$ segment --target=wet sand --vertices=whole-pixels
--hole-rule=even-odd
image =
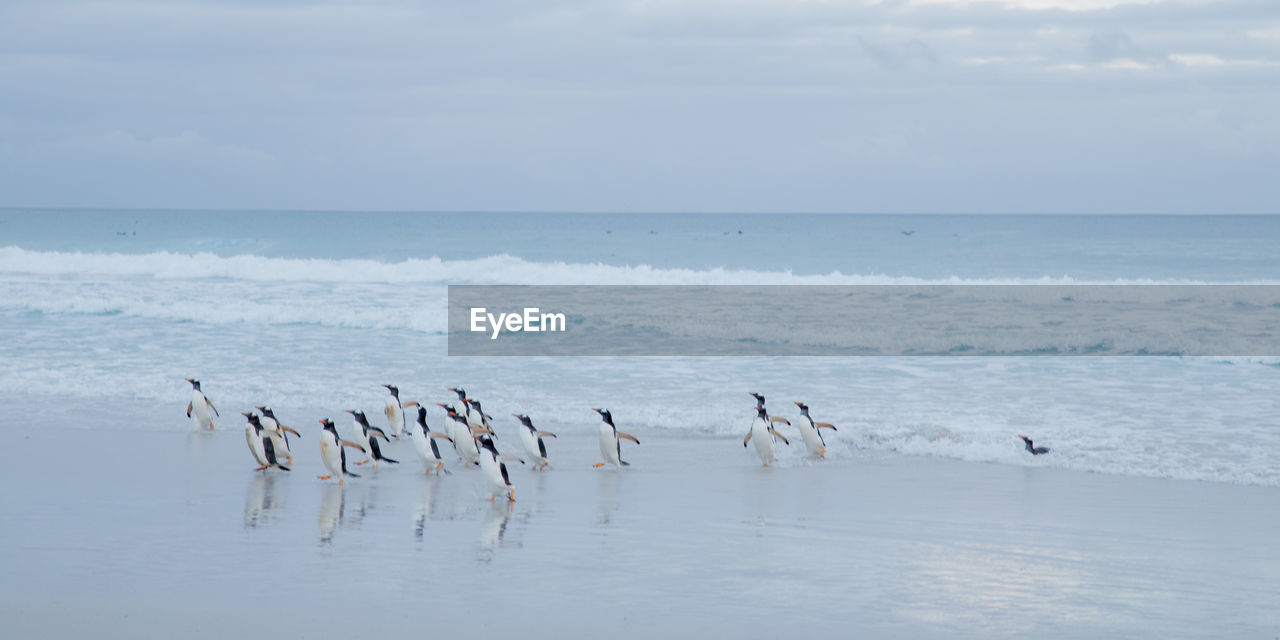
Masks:
[[[644,445],[623,447],[634,466],[621,472],[591,469],[599,453],[591,424],[551,440],[552,470],[512,469],[518,502],[489,504],[479,472],[462,468],[443,478],[425,478],[408,442],[393,443],[388,454],[403,460],[341,486],[321,480],[315,428],[296,444],[294,472],[255,472],[238,425],[211,433],[28,425],[4,430],[11,449],[2,471],[6,524],[0,532],[0,612],[12,637],[121,637],[165,633],[188,637],[337,637],[358,634],[548,637],[771,637],[795,633],[811,637],[1270,638],[1280,635],[1280,493],[1271,488],[1128,477],[860,452],[816,463],[789,452],[779,466],[765,470],[739,440],[638,434]],[[513,432],[499,444],[518,449]]]

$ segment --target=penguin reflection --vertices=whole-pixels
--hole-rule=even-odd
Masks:
[[[481,528],[480,537],[480,562],[491,562],[495,549],[503,546],[508,524],[514,511],[514,503],[510,502],[503,503],[496,501],[489,508]]]
[[[244,511],[244,528],[256,528],[260,523],[270,519],[271,511],[283,508],[283,500],[278,491],[276,486],[279,476],[274,474],[254,474],[246,488]]]
[[[419,500],[415,506],[414,527],[415,538],[420,541],[423,539],[427,519],[435,520],[439,519],[437,504],[437,495],[439,491],[439,484],[435,478],[424,478],[421,483]]]
[[[322,545],[331,543],[336,529],[343,524],[345,504],[345,486],[335,484],[326,484],[323,488],[322,498],[318,518],[318,528],[319,540]]]

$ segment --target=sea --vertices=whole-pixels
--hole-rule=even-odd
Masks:
[[[355,408],[380,417],[388,383],[431,409],[429,423],[438,430],[444,417],[434,404],[455,399],[449,387],[463,387],[499,420],[498,430],[516,428],[511,413],[528,413],[542,430],[593,433],[598,420],[592,408],[609,408],[620,428],[635,434],[717,439],[746,434],[757,392],[782,416],[798,417],[792,402],[805,401],[815,419],[838,425],[828,436],[829,458],[877,450],[920,457],[1246,485],[1280,486],[1279,359],[1244,353],[1205,357],[448,357],[445,288],[451,284],[1280,284],[1280,216],[654,214],[10,209],[0,210],[0,405],[8,432],[37,423],[54,430],[112,428],[161,431],[193,429],[183,413],[191,392],[185,378],[197,378],[219,411],[218,428],[243,426],[239,413],[266,403],[286,422],[308,426]],[[1050,456],[1029,456],[1018,434],[1052,449]],[[784,448],[781,465],[813,465],[794,448]]]

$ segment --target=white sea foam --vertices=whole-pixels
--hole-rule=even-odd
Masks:
[[[818,419],[837,423],[841,431],[828,435],[834,457],[875,450],[1008,464],[1052,466],[1112,473],[1280,486],[1280,473],[1266,453],[1280,447],[1274,414],[1275,358],[959,358],[843,359],[444,358],[445,284],[1089,284],[1072,278],[926,279],[832,273],[818,275],[723,269],[702,270],[530,261],[510,256],[451,261],[434,258],[389,263],[369,260],[320,260],[168,253],[130,254],[50,252],[0,247],[0,310],[10,327],[0,371],[0,396],[35,397],[58,390],[57,402],[135,401],[149,408],[169,407],[164,419],[148,414],[138,422],[181,428],[185,377],[198,376],[227,415],[262,401],[297,411],[325,406],[326,416],[359,406],[379,415],[383,382],[399,383],[407,398],[448,401],[447,386],[464,385],[496,416],[519,410],[550,430],[595,428],[590,406],[608,406],[626,429],[741,437],[750,419],[749,389],[767,393],[772,409],[796,419],[792,399],[810,402]],[[1052,455],[1033,458],[1020,449],[1019,432],[1055,449]],[[784,464],[802,464],[799,442],[785,449]],[[1197,284],[1183,281],[1115,280],[1105,284]]]
[[[952,277],[932,279],[871,274],[846,274],[836,270],[823,274],[796,274],[789,270],[765,271],[719,268],[705,269],[663,268],[646,265],[610,265],[598,263],[534,262],[505,254],[469,260],[443,260],[437,257],[390,262],[361,259],[292,259],[251,255],[221,256],[210,253],[181,254],[168,251],[140,254],[33,251],[10,245],[0,249],[0,273],[69,276],[132,276],[162,279],[222,279],[267,282],[429,284],[692,285],[870,285],[985,284],[989,285],[1068,284],[1216,284],[1201,280],[1108,279],[1104,280],[1078,279],[1067,275],[1026,278],[968,278]],[[1229,284],[1280,284],[1280,281],[1248,281]]]

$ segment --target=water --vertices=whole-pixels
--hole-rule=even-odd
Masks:
[[[744,434],[752,413],[748,391],[761,391],[784,416],[794,399],[809,403],[816,419],[835,423],[830,456],[861,449],[890,450],[911,455],[1280,487],[1280,472],[1266,454],[1280,447],[1274,400],[1280,369],[1275,359],[1236,357],[1204,358],[583,358],[561,359],[449,358],[445,356],[445,284],[578,284],[1179,283],[1280,283],[1280,216],[883,216],[483,214],[82,211],[0,211],[0,403],[16,414],[33,407],[65,406],[67,428],[91,428],[83,409],[92,407],[132,429],[180,429],[188,392],[184,377],[198,377],[223,414],[220,425],[239,424],[237,413],[265,401],[298,425],[357,406],[379,416],[385,382],[398,384],[404,397],[430,405],[451,399],[447,387],[463,385],[496,416],[529,412],[543,429],[589,433],[596,422],[591,406],[608,406],[623,429],[699,435]],[[1019,433],[1055,449],[1052,455],[1033,459],[1022,451]],[[792,450],[783,464],[805,464]]]

